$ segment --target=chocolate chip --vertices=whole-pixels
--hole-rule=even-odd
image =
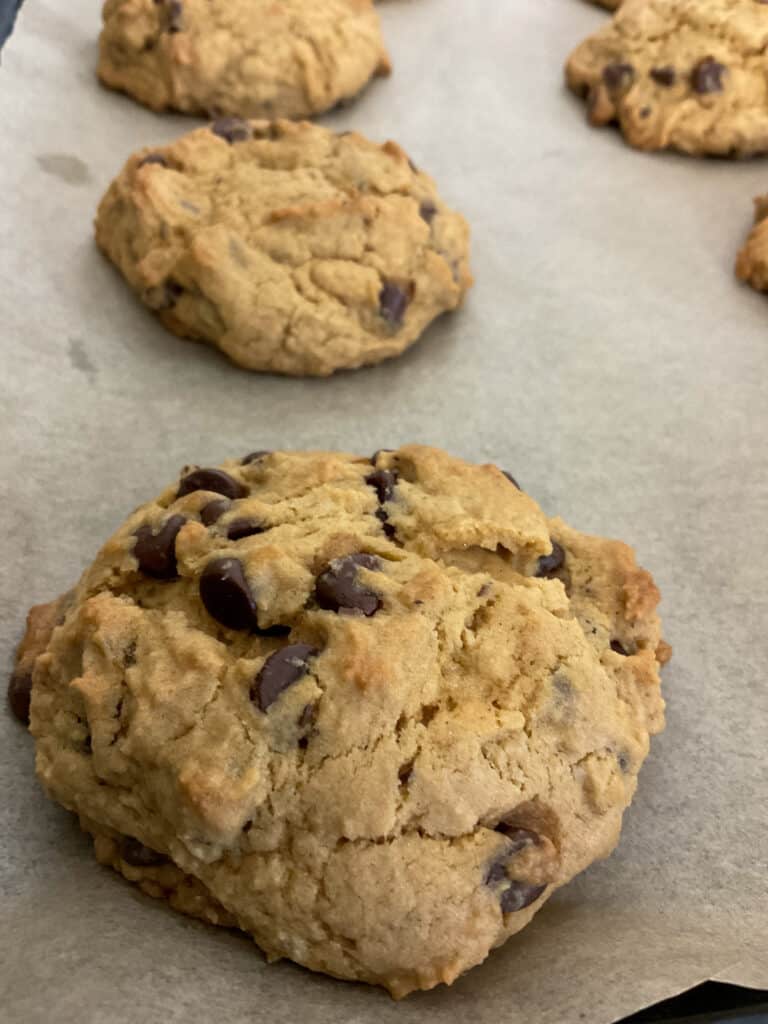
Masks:
[[[677,77],[674,66],[668,65],[651,69],[650,74],[651,79],[658,84],[665,87],[671,87],[675,84]]]
[[[161,153],[150,153],[139,161],[138,167],[141,167],[150,164],[166,167],[169,166],[166,159]]]
[[[431,224],[437,212],[437,207],[431,200],[423,200],[419,207],[419,213],[422,218],[427,224]]]
[[[512,880],[508,888],[501,893],[500,904],[503,913],[511,913],[519,911],[529,906],[539,898],[546,888],[546,884],[536,885],[516,880]]]
[[[207,526],[213,525],[231,506],[230,499],[215,499],[207,503],[200,511],[200,518],[202,523]]]
[[[168,279],[161,285],[147,290],[144,295],[145,302],[152,309],[157,312],[165,311],[174,307],[184,291],[184,287],[172,279]]]
[[[224,139],[230,144],[247,140],[252,137],[252,132],[251,127],[248,121],[234,117],[223,117],[216,120],[211,124],[210,129],[212,133]]]
[[[400,286],[390,282],[385,282],[379,294],[379,307],[380,315],[392,326],[399,327],[403,321],[409,301],[407,293]]]
[[[528,846],[535,845],[539,842],[539,838],[538,834],[532,831],[504,821],[500,821],[495,827],[495,831],[502,833],[508,838],[509,844],[504,851],[504,855],[508,858],[515,855]]]
[[[501,472],[518,490],[522,490],[519,484],[516,480],[512,475],[512,474],[507,471],[502,469]]]
[[[176,33],[182,30],[183,5],[182,0],[166,0],[166,31],[170,33]]]
[[[217,621],[230,629],[239,630],[253,629],[258,627],[256,605],[240,561],[232,558],[218,558],[207,564],[200,577],[199,591],[202,602],[209,614]]]
[[[640,119],[646,119],[650,116],[651,112],[651,108],[646,106],[640,109],[639,113]]]
[[[265,527],[253,520],[243,518],[232,521],[227,528],[227,536],[229,540],[237,540],[264,532]]]
[[[149,867],[156,866],[166,863],[168,858],[164,855],[146,846],[134,837],[124,836],[120,844],[120,858],[128,864],[135,867]]]
[[[155,534],[151,526],[146,524],[138,528],[135,534],[136,539],[133,550],[140,571],[146,575],[159,579],[172,579],[178,576],[175,548],[176,539],[180,530],[187,520],[183,515],[172,515]]]
[[[626,63],[621,63],[617,62],[606,65],[603,69],[602,76],[604,82],[609,91],[614,92],[624,91],[629,88],[634,79],[635,73],[633,65]]]
[[[382,506],[376,509],[375,514],[376,518],[382,523],[382,528],[385,535],[389,538],[395,537],[396,533],[396,529],[388,520],[388,515],[386,511]]]
[[[381,570],[380,560],[375,556],[364,553],[356,553],[334,560],[330,565],[316,580],[315,596],[318,604],[321,608],[334,611],[344,610],[361,612],[364,616],[372,616],[381,606],[381,600],[378,595],[358,582],[357,576],[359,567],[374,571]]]
[[[365,477],[366,484],[373,487],[376,491],[380,503],[384,503],[393,499],[394,495],[394,488],[398,481],[398,473],[396,470],[378,469]]]
[[[247,465],[256,461],[257,461],[266,456],[273,453],[269,450],[257,450],[259,451],[254,451],[245,456],[241,461],[241,465]]]
[[[132,639],[125,647],[123,653],[123,665],[126,669],[136,664],[136,659],[137,643],[136,639]]]
[[[622,773],[627,773],[631,766],[631,761],[629,755],[625,752],[622,751],[617,754],[617,764]]]
[[[308,644],[299,643],[290,645],[276,651],[267,658],[258,674],[250,691],[251,700],[258,704],[261,711],[265,711],[276,701],[283,691],[303,677],[307,672],[309,659],[317,655],[318,649]]]
[[[32,682],[32,674],[28,671],[15,670],[12,674],[9,681],[7,694],[10,708],[15,717],[25,725],[29,725]]]
[[[707,57],[694,67],[691,77],[691,83],[694,90],[701,95],[723,91],[723,78],[728,68],[711,57]]]
[[[565,560],[565,554],[564,550],[557,542],[553,540],[551,554],[539,557],[537,568],[535,575],[538,577],[553,577],[562,566]]]
[[[614,639],[610,641],[610,649],[616,653],[626,657],[629,654],[620,641]]]
[[[248,488],[225,472],[218,469],[203,468],[196,470],[182,478],[176,497],[178,498],[198,490],[209,491],[221,494],[233,500],[244,497],[249,493]]]

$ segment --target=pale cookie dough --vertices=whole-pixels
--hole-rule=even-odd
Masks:
[[[41,635],[39,609],[18,657],[32,672],[31,722],[39,780],[95,836],[97,858],[186,913],[249,932],[269,958],[286,957],[327,974],[384,985],[396,996],[452,981],[525,925],[556,889],[614,847],[652,735],[664,727],[658,668],[671,652],[661,639],[656,587],[625,544],[583,535],[544,513],[495,465],[470,465],[435,449],[413,445],[365,458],[326,452],[255,453],[217,468],[188,467],[158,498],[137,509],[105,546]]]
[[[611,21],[581,44],[567,61],[566,76],[571,90],[587,98],[590,122],[595,126],[617,121],[630,145],[646,150],[675,149],[694,155],[744,156],[768,151],[768,96],[765,53],[768,42],[768,4],[753,0],[625,0]]]
[[[213,343],[243,368],[297,375],[327,375],[340,368],[354,368],[398,355],[415,341],[434,318],[458,306],[472,281],[468,263],[469,233],[465,219],[444,205],[431,178],[419,170],[395,143],[375,144],[356,133],[337,134],[309,123],[223,120],[188,134],[168,146],[133,154],[102,200],[96,220],[96,242],[123,273],[132,288],[174,334]]]
[[[374,75],[388,75],[390,66],[373,0],[145,0],[105,0],[98,72],[103,84],[125,92],[154,110],[172,109],[206,116],[279,117],[300,118],[318,114],[356,95]]]
[[[749,284],[758,291],[768,291],[768,195],[758,196],[754,201],[754,216],[755,224],[737,258],[736,271],[738,277]]]

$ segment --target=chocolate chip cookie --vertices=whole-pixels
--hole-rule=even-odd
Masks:
[[[98,859],[182,911],[248,931],[270,958],[285,957],[331,975],[384,985],[396,996],[452,981],[529,922],[556,889],[614,847],[652,735],[664,726],[658,667],[669,655],[655,611],[659,591],[625,544],[579,534],[559,519],[551,519],[494,465],[473,465],[416,444],[365,458],[326,452],[257,452],[218,467],[187,467],[168,489],[130,515],[68,596],[49,612],[36,610],[19,658],[32,680],[31,722],[40,781],[94,835]]]
[[[355,133],[337,134],[309,123],[252,121],[221,119],[162,148],[134,154],[102,200],[96,222],[96,240],[141,298],[176,335],[211,342],[243,368],[296,375],[327,375],[338,369],[372,364],[396,355],[412,344],[435,317],[458,306],[472,281],[468,265],[469,233],[465,220],[442,202],[431,178],[419,170],[396,143],[375,144]]]
[[[693,155],[743,156],[768,151],[768,96],[766,92],[764,51],[768,41],[768,5],[757,0],[626,0],[611,21],[575,49],[567,64],[566,75],[569,88],[588,99],[589,121],[595,126],[617,121],[630,145],[646,150],[672,148]]]
[[[738,277],[749,284],[758,291],[768,291],[768,195],[758,196],[754,201],[754,225],[743,247],[737,256],[736,271]]]
[[[154,110],[170,109],[207,116],[278,117],[300,118],[318,114],[356,95],[374,75],[388,75],[390,66],[372,0],[210,0],[105,0],[98,72],[103,84],[125,92]]]

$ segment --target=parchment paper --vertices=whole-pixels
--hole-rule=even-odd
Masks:
[[[655,742],[617,852],[556,895],[531,926],[452,987],[394,1003],[381,991],[325,979],[287,963],[267,967],[248,939],[180,918],[98,866],[72,818],[46,800],[34,779],[31,740],[9,716],[0,714],[2,925],[0,929],[0,1015],[8,1024],[119,1022],[378,1024],[471,1021],[475,1024],[602,1024],[709,978],[768,987],[766,583],[768,300],[734,281],[732,261],[751,220],[751,196],[768,188],[768,159],[739,163],[634,153],[612,131],[587,128],[582,105],[560,85],[563,58],[604,16],[579,0],[396,0],[380,6],[396,72],[327,123],[399,141],[472,223],[477,284],[464,311],[439,323],[411,353],[386,365],[317,382],[248,375],[205,347],[173,339],[145,312],[92,244],[91,219],[102,192],[134,147],[168,140],[198,122],[157,115],[99,87],[94,76],[100,5],[94,0],[28,0],[0,68],[0,315],[3,361],[0,413],[3,507],[0,631],[2,668],[9,669],[26,608],[68,587],[127,511],[159,490],[188,460],[204,463],[257,448],[336,447],[364,452],[410,440],[434,443],[476,461],[492,460],[512,471],[545,508],[583,529],[632,541],[661,586],[666,633],[676,652],[665,674],[669,727]]]

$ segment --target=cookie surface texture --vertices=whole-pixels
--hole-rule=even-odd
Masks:
[[[302,118],[321,113],[357,94],[374,75],[389,74],[390,66],[372,0],[203,0],[108,0],[104,5],[98,72],[103,84],[127,93],[153,110],[171,109],[211,117],[221,116]]]
[[[570,88],[587,99],[589,120],[594,126],[617,122],[628,144],[644,150],[674,149],[693,155],[744,156],[768,151],[768,94],[766,90],[764,50],[768,44],[768,5],[757,0],[625,0],[611,21],[581,44],[567,61],[566,76]]]
[[[365,366],[402,353],[438,315],[457,308],[472,282],[468,260],[470,232],[463,217],[444,205],[430,176],[418,170],[396,143],[376,144],[355,133],[337,134],[310,123],[222,120],[188,134],[167,147],[133,154],[102,200],[96,220],[96,241],[141,298],[175,334],[212,343],[243,368],[287,374],[325,376],[338,369]]]
[[[527,924],[555,890],[614,847],[652,734],[664,727],[658,668],[670,652],[660,637],[656,587],[625,544],[582,534],[552,519],[493,465],[471,465],[432,448],[407,446],[369,459],[336,453],[258,453],[217,467],[188,467],[169,489],[131,514],[51,616],[37,611],[18,658],[32,677],[31,730],[36,740],[36,772],[49,794],[76,814],[95,840],[98,859],[185,913],[248,931],[269,957],[287,957],[315,970],[386,986],[396,997],[452,981]]]

